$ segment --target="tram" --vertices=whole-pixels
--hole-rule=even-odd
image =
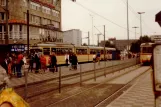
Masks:
[[[150,60],[152,55],[152,47],[154,43],[142,43],[140,46],[141,51],[140,54],[140,63],[146,65],[146,64],[150,64]]]
[[[104,47],[87,46],[76,46],[72,44],[58,43],[41,43],[39,44],[35,44],[35,45],[30,47],[30,52],[35,52],[33,51],[42,52],[43,55],[45,55],[47,61],[47,65],[49,65],[48,61],[52,52],[55,52],[56,53],[57,61],[58,64],[65,64],[65,54],[68,53],[72,52],[76,54],[78,59],[79,64],[81,62],[88,62],[93,61],[93,55],[94,55],[98,52],[102,53],[101,54],[101,59],[104,60]],[[116,49],[114,48],[106,48],[108,47],[105,48],[106,52],[106,57],[105,55],[106,60],[112,60],[113,56],[112,58],[112,53],[116,51]]]

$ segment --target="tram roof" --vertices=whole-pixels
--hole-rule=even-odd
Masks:
[[[156,43],[143,43],[139,46],[142,47],[148,47],[153,45],[154,44]]]

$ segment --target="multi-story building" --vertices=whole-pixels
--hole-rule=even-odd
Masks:
[[[25,43],[26,45],[27,37],[27,11],[29,8],[29,26],[30,44],[35,43],[33,42],[48,41],[59,42],[63,42],[63,36],[61,30],[61,0],[8,0],[8,8],[9,14],[8,23],[8,35],[9,43],[12,44],[16,42]],[[1,45],[3,42],[4,44],[5,38],[6,27],[5,29],[6,22],[6,10],[5,12],[6,4],[6,0],[0,0],[0,41]]]
[[[82,44],[82,32],[80,30],[76,29],[71,29],[73,30],[64,31],[63,33],[64,39],[63,37],[63,42],[64,42],[76,45],[77,46],[81,46]]]

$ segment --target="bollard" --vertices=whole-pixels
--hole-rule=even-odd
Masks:
[[[59,67],[59,93],[61,93],[61,67]]]
[[[82,65],[80,63],[80,86],[82,86]]]
[[[27,100],[27,92],[28,94],[27,89],[28,81],[27,83],[28,72],[26,71],[24,71],[25,79],[25,100]]]
[[[94,79],[96,82],[96,63],[94,61]]]

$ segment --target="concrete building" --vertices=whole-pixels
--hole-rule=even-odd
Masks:
[[[9,34],[8,32],[9,43],[11,44],[17,42],[25,43],[26,45],[27,35],[27,10],[29,6],[29,12],[30,36],[30,44],[35,41],[36,42],[44,41],[59,42],[63,42],[63,36],[61,30],[61,0],[29,0],[29,3],[28,0],[9,0],[8,5],[9,15],[8,24],[9,22],[8,30]],[[0,43],[3,44],[5,40],[5,33],[6,13],[4,8],[6,8],[6,0],[0,0]]]
[[[73,44],[77,46],[81,46],[82,44],[82,32],[80,30],[76,29],[71,29],[73,30],[64,31],[63,33],[64,39],[63,37],[63,42],[69,43]]]
[[[108,41],[114,45],[115,45],[116,48],[121,51],[127,50],[129,48],[130,50],[131,44],[132,43],[138,41],[135,39],[130,39],[129,42],[129,47],[128,44],[128,40],[116,40],[116,38],[110,38]],[[104,41],[101,41],[100,44],[100,46],[104,46]]]

